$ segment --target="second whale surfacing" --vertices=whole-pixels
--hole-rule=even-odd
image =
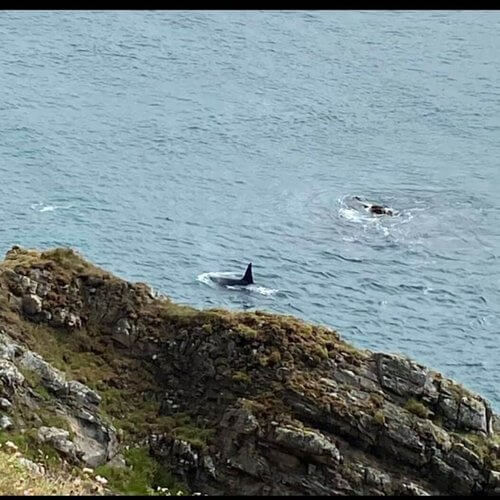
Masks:
[[[364,208],[369,212],[376,215],[387,215],[392,216],[394,215],[394,211],[390,208],[383,205],[366,203],[367,202],[363,202],[359,196],[354,196],[353,199],[361,203],[363,207]]]
[[[252,263],[249,263],[246,270],[244,275],[241,279],[211,276],[210,275],[210,279],[220,285],[227,286],[245,286],[250,285],[254,283],[253,279],[252,270]]]

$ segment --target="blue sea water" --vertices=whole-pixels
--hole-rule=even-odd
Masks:
[[[404,353],[483,394],[500,410],[500,16],[499,11],[285,11],[1,11],[0,22],[0,253],[5,253],[13,244],[41,248],[65,245],[78,249],[89,259],[127,279],[146,282],[175,300],[204,308],[259,309],[290,314],[335,328],[353,344],[375,350]],[[250,260],[254,266],[255,286],[246,291],[211,286],[206,273],[220,271],[241,274]],[[389,205],[399,212],[396,217],[374,217],[350,204],[354,195]]]

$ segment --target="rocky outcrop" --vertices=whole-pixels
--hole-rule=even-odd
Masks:
[[[93,467],[106,463],[117,453],[117,439],[114,427],[104,422],[98,411],[98,406],[101,400],[100,396],[94,391],[80,382],[73,380],[67,381],[64,373],[50,365],[39,355],[23,347],[14,341],[4,332],[0,330],[0,367],[0,394],[9,396],[16,401],[16,406],[28,408],[35,415],[40,412],[56,415],[71,431],[53,427],[39,426],[37,434],[40,442],[48,442],[69,460]],[[0,427],[5,429],[13,426],[11,419],[4,415],[0,417]],[[12,403],[4,397],[0,401],[0,410],[11,411]],[[41,398],[33,389],[46,389],[47,398]],[[24,373],[37,383],[31,385],[27,382]]]
[[[403,356],[357,349],[344,342],[336,332],[288,317],[258,312],[199,311],[156,296],[147,285],[127,283],[93,266],[68,249],[39,252],[13,248],[0,268],[0,328],[0,410],[11,418],[13,426],[28,425],[27,415],[40,415],[29,424],[36,426],[38,440],[51,446],[70,461],[93,467],[105,463],[128,466],[115,458],[127,446],[146,446],[158,464],[194,490],[210,494],[311,495],[371,495],[498,494],[500,467],[498,417],[487,400],[439,374]],[[24,424],[13,417],[21,407]],[[47,412],[59,418],[52,426]],[[118,428],[108,422],[110,415]],[[67,375],[73,370],[79,377]]]

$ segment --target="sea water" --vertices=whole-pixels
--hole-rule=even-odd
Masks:
[[[0,20],[0,250],[3,254],[14,244],[41,249],[69,245],[94,262],[128,280],[145,281],[174,300],[203,308],[257,309],[293,315],[334,328],[355,345],[379,351],[404,353],[481,393],[500,409],[500,56],[500,12],[464,11],[156,11],[1,11]],[[213,286],[206,273],[232,273],[241,277],[249,261],[253,263],[255,285],[245,290]],[[398,210],[395,217],[375,217],[351,204],[354,195]]]

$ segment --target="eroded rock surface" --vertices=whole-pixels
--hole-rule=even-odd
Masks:
[[[64,421],[73,434],[70,440],[68,430],[42,426],[38,427],[38,437],[41,442],[49,442],[68,459],[93,467],[104,464],[117,453],[117,439],[114,427],[104,422],[98,411],[98,406],[101,399],[97,393],[80,382],[73,380],[67,381],[64,373],[45,361],[41,356],[23,347],[13,340],[4,332],[0,331],[0,345],[5,353],[9,353],[9,359],[0,359],[0,392],[15,399],[18,405],[28,407],[35,415],[39,409],[52,413]],[[25,377],[22,372],[36,378],[39,387],[43,388],[53,397],[48,401],[37,399]],[[4,429],[13,427],[12,421],[6,416],[0,416],[0,428]],[[11,410],[12,403],[5,398],[0,398],[0,410],[6,411]]]
[[[23,408],[23,419],[33,413],[39,438],[76,463],[93,467],[105,463],[128,466],[116,457],[127,446],[146,446],[157,462],[187,484],[191,490],[210,494],[311,495],[369,495],[498,494],[500,487],[500,442],[497,417],[488,401],[435,372],[403,356],[357,349],[342,341],[338,333],[291,318],[259,312],[198,311],[156,296],[147,285],[127,283],[91,265],[70,251],[60,250],[42,253],[13,248],[0,268],[0,370],[0,411],[19,426],[14,409]],[[64,427],[46,424],[48,410],[64,422]],[[66,369],[84,373],[78,380],[67,375]],[[120,424],[117,429],[106,420],[110,415]],[[41,336],[53,345],[53,349],[40,340]],[[85,366],[95,360],[95,370]],[[105,403],[107,418],[101,413]]]

